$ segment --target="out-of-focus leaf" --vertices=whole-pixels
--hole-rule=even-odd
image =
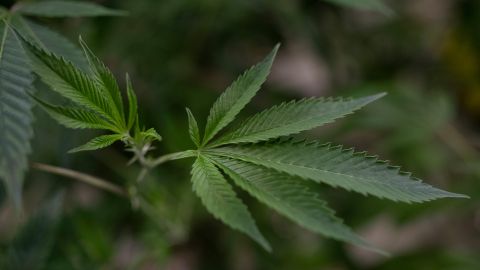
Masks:
[[[80,17],[103,16],[119,16],[126,15],[126,13],[122,11],[110,9],[94,3],[90,2],[62,1],[41,1],[43,2],[23,3],[17,6],[16,12],[26,15],[44,17]]]
[[[354,8],[365,10],[376,11],[383,13],[383,14],[388,15],[392,14],[393,12],[388,6],[383,3],[383,0],[325,0],[325,1],[344,6]]]
[[[6,185],[8,193],[17,208],[21,209],[21,193],[24,174],[28,164],[27,156],[31,150],[30,141],[33,136],[33,131],[32,126],[33,116],[31,111],[33,106],[31,99],[28,92],[32,90],[33,77],[28,66],[28,61],[20,43],[12,29],[4,21],[0,21],[0,87],[0,177]]]
[[[63,193],[57,193],[44,207],[43,209],[30,219],[26,225],[19,231],[10,244],[7,253],[5,264],[3,269],[27,269],[32,270],[43,269],[46,260],[50,252],[56,233],[56,229],[60,214],[63,198]]]
[[[23,37],[27,38],[31,42],[42,48],[65,58],[73,63],[82,70],[86,71],[88,67],[88,64],[80,48],[75,45],[66,38],[56,32],[51,30],[47,27],[36,23],[19,15],[14,15],[11,22],[14,28],[21,33]]]

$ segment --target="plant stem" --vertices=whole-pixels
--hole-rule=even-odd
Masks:
[[[93,186],[113,193],[123,197],[129,197],[128,193],[125,189],[106,180],[90,175],[72,170],[64,168],[54,166],[40,163],[33,163],[32,167],[39,170],[66,177],[76,180],[80,181]]]
[[[185,151],[177,152],[161,156],[151,162],[152,167],[155,167],[163,163],[174,160],[186,158],[191,157],[193,157],[197,155],[197,151],[195,150],[187,150]]]

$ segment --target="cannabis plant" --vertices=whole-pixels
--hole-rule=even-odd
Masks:
[[[33,116],[32,111],[33,103],[28,94],[36,91],[35,80],[20,42],[13,32],[16,31],[31,42],[44,49],[55,53],[64,57],[82,69],[87,69],[88,65],[81,51],[66,38],[31,19],[29,17],[44,18],[52,18],[98,16],[112,16],[125,14],[122,12],[113,10],[91,3],[54,1],[33,3],[18,2],[8,10],[0,6],[0,139],[0,177],[3,181],[9,194],[17,209],[21,207],[21,191],[24,175],[28,167],[28,156],[31,151],[30,142],[33,136]]]
[[[186,109],[189,126],[188,132],[195,148],[158,157],[152,155],[153,144],[163,140],[154,128],[144,128],[139,119],[137,100],[130,77],[126,76],[127,105],[123,100],[119,85],[110,71],[92,52],[80,37],[80,42],[90,67],[89,71],[83,71],[67,60],[43,49],[22,37],[33,70],[52,90],[71,102],[65,106],[52,104],[37,97],[33,97],[48,114],[60,124],[73,129],[98,129],[107,132],[70,151],[75,152],[102,149],[120,140],[133,155],[132,162],[138,162],[143,168],[134,184],[125,188],[135,207],[142,198],[137,191],[147,173],[164,162],[186,158],[194,158],[191,170],[192,189],[209,212],[227,225],[248,235],[269,252],[271,247],[258,228],[246,205],[237,197],[231,183],[246,191],[257,199],[298,224],[316,233],[364,247],[375,249],[342,222],[319,196],[309,188],[308,181],[314,182],[400,202],[421,202],[448,197],[467,197],[433,187],[372,156],[326,143],[292,139],[292,135],[326,124],[351,113],[382,97],[385,93],[359,98],[307,98],[283,103],[260,112],[226,129],[256,94],[266,80],[279,46],[277,45],[264,60],[246,71],[226,89],[214,103],[202,132],[191,110]]]

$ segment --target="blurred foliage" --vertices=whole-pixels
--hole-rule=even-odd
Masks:
[[[25,190],[26,217],[18,221],[8,202],[3,201],[0,213],[0,238],[3,263],[25,227],[35,220],[35,215],[60,188],[66,192],[55,233],[50,234],[50,252],[40,245],[35,256],[45,262],[37,269],[479,269],[480,229],[480,160],[479,156],[480,92],[480,2],[468,0],[385,1],[394,14],[387,16],[380,12],[344,8],[325,1],[313,0],[292,1],[284,0],[205,1],[183,0],[117,1],[98,1],[110,7],[130,11],[129,17],[86,20],[41,20],[75,40],[80,33],[120,79],[127,70],[133,79],[141,106],[140,113],[148,126],[154,126],[168,143],[160,146],[158,153],[182,150],[190,146],[187,131],[186,106],[199,113],[198,119],[205,119],[210,105],[222,89],[246,67],[257,60],[277,42],[282,42],[282,49],[266,87],[247,109],[245,115],[289,98],[330,95],[358,96],[383,91],[390,93],[387,97],[347,120],[312,132],[326,141],[355,145],[357,149],[379,154],[434,185],[471,196],[470,200],[445,200],[416,206],[392,203],[322,186],[316,189],[349,224],[371,241],[394,254],[390,258],[377,257],[307,232],[262,206],[244,193],[239,192],[275,249],[271,255],[263,251],[245,237],[223,226],[212,218],[200,207],[189,186],[188,161],[168,164],[150,174],[144,192],[149,198],[149,216],[131,210],[129,202],[69,180],[34,171],[27,178]],[[38,110],[33,160],[76,169],[120,183],[131,180],[140,168],[125,166],[128,156],[117,149],[73,155],[65,154],[67,150],[89,138],[92,134],[77,134],[60,127]],[[25,250],[34,250],[33,241]]]

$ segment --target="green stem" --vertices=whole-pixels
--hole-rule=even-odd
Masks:
[[[181,159],[191,157],[193,157],[197,155],[197,151],[195,150],[187,150],[185,151],[177,152],[169,154],[164,155],[159,157],[151,162],[153,168],[159,165],[169,161]]]
[[[32,166],[35,169],[66,177],[83,182],[90,185],[118,195],[124,197],[129,197],[127,191],[121,187],[103,179],[83,173],[68,169],[54,166],[40,163],[33,163]]]

